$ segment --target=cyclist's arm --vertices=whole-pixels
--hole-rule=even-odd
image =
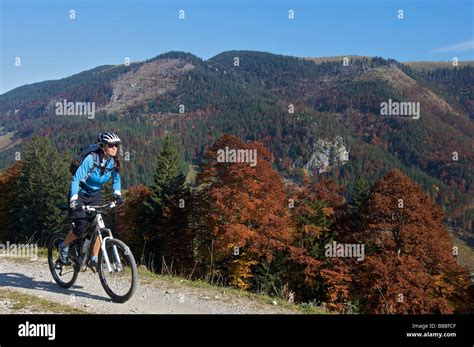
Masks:
[[[113,194],[121,195],[121,179],[119,171],[115,170],[113,172]]]
[[[78,198],[79,186],[80,181],[84,179],[89,172],[93,166],[94,162],[93,156],[94,155],[90,154],[86,156],[81,164],[77,169],[76,173],[75,174],[72,178],[70,185],[70,200],[74,200]]]

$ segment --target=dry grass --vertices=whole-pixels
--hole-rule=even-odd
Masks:
[[[0,151],[3,150],[10,148],[17,144],[21,142],[22,141],[18,139],[16,140],[13,139],[14,132],[9,132],[4,135],[0,136]]]
[[[354,55],[340,55],[342,56],[325,57],[309,58],[305,58],[318,64],[325,62],[335,62],[339,61],[342,63],[343,60],[346,56],[350,59],[355,60],[370,59],[370,57]]]
[[[88,312],[66,305],[50,301],[46,299],[9,289],[0,288],[0,300],[10,302],[9,309],[20,313],[23,311],[34,313],[44,313],[67,314],[86,314]]]
[[[454,68],[452,61],[441,62],[437,61],[415,61],[413,62],[403,62],[404,65],[406,65],[415,70],[424,70],[431,71],[436,69],[445,68]],[[459,61],[458,63],[458,67],[469,66],[474,66],[474,61]]]

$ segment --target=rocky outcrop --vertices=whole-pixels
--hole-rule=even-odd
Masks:
[[[322,173],[331,170],[332,167],[344,165],[349,159],[349,153],[343,141],[342,137],[337,136],[334,140],[330,141],[331,140],[318,139],[314,144],[309,158],[306,162],[302,157],[298,159],[294,162],[293,167],[303,167],[308,171],[310,175],[317,170],[318,173]]]

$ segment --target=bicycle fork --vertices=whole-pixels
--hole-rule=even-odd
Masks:
[[[114,270],[112,267],[109,257],[109,256],[106,250],[106,244],[107,240],[112,239],[113,239],[112,233],[109,229],[103,228],[99,233],[99,237],[101,244],[101,249],[109,272],[113,272]],[[117,247],[114,244],[112,247],[113,251],[114,261],[113,263],[115,268],[115,271],[119,272],[123,270],[122,264],[118,253]],[[103,238],[102,237],[101,232],[104,231],[108,233],[110,235]]]

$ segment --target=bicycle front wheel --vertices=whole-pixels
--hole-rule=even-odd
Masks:
[[[132,253],[127,245],[118,239],[108,239],[106,242],[106,252],[109,263],[108,265],[105,254],[101,251],[98,258],[98,270],[101,283],[105,291],[112,299],[115,302],[123,303],[129,300],[133,295],[137,286],[137,268],[135,260]]]

